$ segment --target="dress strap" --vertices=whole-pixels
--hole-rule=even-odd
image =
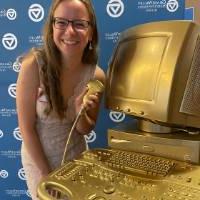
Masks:
[[[95,69],[96,71],[96,66],[94,65],[90,65],[89,64],[88,69],[86,72],[85,77],[85,81],[83,81],[87,84],[91,79],[94,79]]]

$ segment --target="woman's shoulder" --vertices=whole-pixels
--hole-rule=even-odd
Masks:
[[[37,62],[34,56],[29,51],[29,53],[25,55],[22,61],[20,71],[18,75],[17,82],[17,86],[18,84],[20,88],[21,87],[25,84],[27,89],[28,86],[30,90],[34,88],[37,88],[39,85],[40,84],[39,73]]]
[[[103,70],[100,66],[96,65],[94,76],[94,78],[100,81],[105,84],[106,78],[105,72]]]
[[[22,66],[23,68],[25,67],[30,69],[28,70],[35,70],[40,71],[40,67],[42,66],[44,61],[43,60],[43,55],[44,53],[42,49],[38,48],[31,48],[28,53],[27,52],[24,56],[23,54],[22,62]]]
[[[22,60],[21,62],[21,66],[19,76],[21,75],[22,76],[27,76],[38,77],[39,75],[39,71],[37,59],[32,50],[29,51],[29,52],[24,55]]]
[[[32,51],[30,51],[23,57],[22,61],[21,65],[22,63],[22,68],[29,68],[30,70],[35,67],[37,66],[37,61],[35,56]]]

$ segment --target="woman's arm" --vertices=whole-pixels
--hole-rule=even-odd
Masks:
[[[25,146],[31,158],[36,165],[40,171],[42,176],[46,176],[50,172],[50,168],[47,160],[44,153],[39,137],[36,131],[36,102],[38,93],[39,83],[39,72],[37,63],[33,55],[28,55],[22,63],[22,66],[18,77],[17,84],[17,94],[16,99],[18,119],[20,130],[23,140]]]
[[[97,94],[93,94],[89,95],[85,103],[85,110],[79,119],[77,124],[76,127],[77,131],[80,133],[84,134],[88,134],[94,127],[95,126],[99,111],[100,103],[102,96],[102,94],[96,93]],[[95,71],[95,73],[94,78],[100,81],[104,84],[105,84],[105,74],[101,68],[97,67]],[[86,89],[80,97],[82,101],[84,96],[85,95],[87,91]]]

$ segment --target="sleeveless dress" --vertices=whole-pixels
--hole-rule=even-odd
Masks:
[[[73,95],[69,98],[67,107],[66,112],[66,116],[61,122],[53,110],[48,116],[44,113],[46,106],[48,106],[48,102],[44,92],[42,84],[40,84],[40,88],[38,88],[38,96],[36,104],[36,113],[37,117],[36,122],[36,129],[42,145],[46,156],[49,162],[51,169],[53,170],[60,166],[64,150],[68,135],[73,124],[75,117],[75,113],[74,100],[81,92],[86,86],[89,80],[93,79],[94,77],[95,66],[89,66],[84,69],[82,76],[82,80],[75,87]],[[27,185],[30,193],[33,200],[39,200],[36,196],[37,185],[41,179],[40,171],[32,160],[23,142],[22,141],[21,152],[21,157],[22,163],[26,176]],[[71,160],[77,158],[81,153],[87,149],[86,143],[83,135],[79,134],[75,129],[70,139],[70,143],[68,146],[68,150],[66,156],[66,160]],[[43,63],[42,58],[38,51],[34,51],[34,55],[36,59],[40,70]]]

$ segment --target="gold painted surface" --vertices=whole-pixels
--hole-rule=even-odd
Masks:
[[[199,105],[200,99],[199,81],[200,71],[200,26],[191,21],[177,20],[147,23],[130,28],[121,33],[120,37],[109,63],[108,70],[108,75],[105,93],[105,103],[107,108],[111,110],[135,116],[153,121],[159,124],[166,124],[166,126],[175,125],[185,127],[193,127],[200,128],[200,109]]]
[[[88,84],[87,83],[88,90],[86,94],[83,99],[83,102],[84,104],[87,99],[89,95],[97,93],[102,93],[104,91],[104,87],[103,82],[102,84],[99,80],[95,79],[96,80],[90,80]]]
[[[84,152],[80,159],[76,160],[65,165],[55,171],[51,175],[41,182],[38,188],[38,195],[41,200],[47,200],[52,199],[45,190],[45,188],[52,188],[59,191],[70,200],[145,200],[172,200],[176,199],[189,200],[199,200],[200,192],[200,167],[198,166],[159,157],[138,153],[118,150],[98,149],[88,151]]]

